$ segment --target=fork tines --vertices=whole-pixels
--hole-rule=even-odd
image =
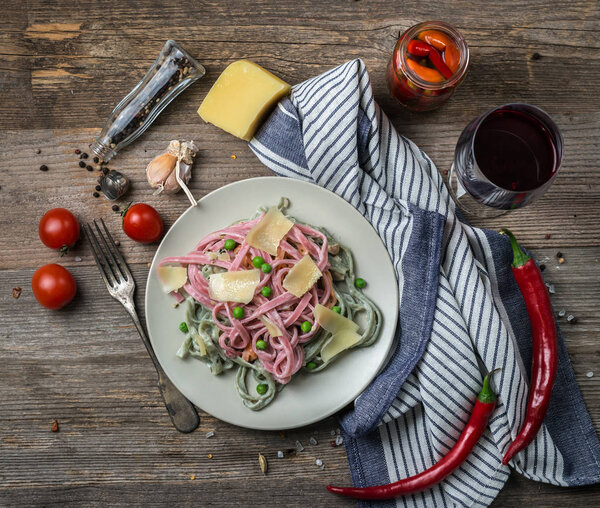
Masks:
[[[104,219],[98,219],[102,226],[103,230],[99,227],[97,220],[87,224],[83,228],[92,248],[92,252],[99,269],[107,286],[114,287],[125,281],[134,281],[129,269],[118,249],[103,220]],[[94,233],[94,226],[96,231]]]

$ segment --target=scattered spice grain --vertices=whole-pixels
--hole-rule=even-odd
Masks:
[[[100,194],[97,192],[93,192],[93,195],[95,198],[99,198]]]
[[[49,169],[47,165],[43,164],[44,165],[41,165],[39,169],[41,169],[39,170],[44,172],[49,170],[47,169]]]
[[[12,296],[14,299],[18,299],[20,296],[22,292],[22,288],[20,287],[14,287],[12,290]]]
[[[51,432],[58,432],[59,430],[59,425],[57,420],[55,419],[52,424],[51,428]]]
[[[80,149],[76,149],[75,148],[74,153],[78,155],[81,154],[81,150]]]
[[[258,456],[259,464],[261,471],[264,475],[266,475],[268,470],[268,464],[267,460],[263,454],[259,453]]]
[[[85,162],[83,161],[79,161],[79,167],[81,168],[85,168],[86,166]]]

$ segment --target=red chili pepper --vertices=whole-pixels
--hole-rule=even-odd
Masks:
[[[423,80],[431,83],[435,83],[444,81],[442,74],[435,69],[424,66],[418,63],[411,59],[407,59],[406,62],[408,67]]]
[[[520,451],[528,446],[535,438],[542,424],[550,402],[553,386],[557,370],[557,331],[549,296],[540,272],[532,258],[526,255],[521,249],[512,233],[505,229],[504,233],[509,237],[513,251],[513,274],[523,296],[530,321],[533,341],[532,354],[532,365],[529,395],[525,420],[519,433],[509,447],[502,461],[505,465]]]
[[[437,463],[423,472],[411,477],[403,479],[390,484],[363,488],[339,487],[327,485],[327,489],[331,492],[348,497],[365,500],[374,500],[389,499],[399,496],[411,494],[430,488],[443,480],[462,464],[470,454],[486,428],[490,417],[494,410],[496,403],[496,396],[490,385],[490,377],[494,370],[484,377],[482,388],[478,396],[469,420],[453,448]]]
[[[428,56],[435,68],[447,79],[452,78],[453,72],[445,63],[440,52],[432,46],[425,42],[414,39],[410,41],[407,47],[407,52],[415,56],[422,57]]]
[[[460,61],[460,52],[457,46],[450,36],[447,35],[440,31],[434,30],[427,30],[422,32],[418,36],[418,38],[433,46],[441,52],[443,52],[445,62],[454,73],[458,68]]]
[[[424,57],[428,56],[432,48],[432,46],[422,41],[416,39],[412,39],[408,44],[407,48],[407,52],[415,56]]]

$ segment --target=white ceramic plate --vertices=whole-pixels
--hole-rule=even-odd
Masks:
[[[236,182],[221,188],[202,198],[197,207],[191,207],[178,219],[165,236],[156,253],[148,276],[145,307],[149,336],[157,356],[167,375],[185,396],[201,409],[222,420],[243,427],[272,430],[300,427],[320,420],[336,412],[355,399],[369,384],[384,364],[393,342],[398,312],[398,296],[396,279],[390,258],[382,242],[372,227],[353,207],[340,197],[316,185],[292,179],[276,177],[263,177]],[[300,373],[278,394],[269,406],[256,412],[245,407],[234,386],[235,370],[227,371],[219,376],[213,376],[206,365],[197,359],[180,359],[175,355],[184,338],[178,327],[184,316],[183,306],[174,310],[172,297],[162,291],[156,273],[157,263],[166,256],[183,255],[192,250],[202,237],[235,221],[249,217],[261,206],[275,206],[283,195],[290,199],[289,213],[300,221],[325,227],[338,241],[352,250],[356,266],[356,273],[368,281],[365,292],[381,310],[384,320],[380,336],[373,346],[347,352],[324,371],[313,375]]]

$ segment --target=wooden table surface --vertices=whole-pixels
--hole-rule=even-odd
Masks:
[[[103,2],[7,0],[0,21],[0,129],[0,431],[0,505],[109,504],[271,506],[353,506],[324,492],[325,481],[350,482],[344,449],[329,447],[330,431],[336,428],[336,418],[283,434],[239,429],[201,413],[201,427],[192,435],[181,435],[172,428],[157,391],[155,371],[128,315],[106,292],[85,240],[63,259],[40,243],[37,232],[38,219],[51,207],[66,206],[82,221],[103,216],[116,236],[138,282],[137,303],[141,312],[146,276],[155,248],[134,243],[122,234],[119,217],[106,199],[91,197],[98,174],[79,169],[75,148],[86,150],[113,108],[150,66],[166,39],[175,38],[207,67],[207,75],[181,95],[134,145],[122,151],[109,166],[130,176],[134,187],[126,200],[149,202],[159,210],[168,228],[189,205],[183,193],[167,198],[153,196],[145,180],[145,165],[174,138],[194,138],[200,147],[191,187],[197,197],[236,180],[270,174],[242,141],[200,121],[195,111],[224,66],[237,59],[249,58],[294,84],[350,59],[361,57],[368,67],[377,99],[398,130],[426,150],[441,171],[449,167],[457,137],[468,121],[491,106],[517,100],[537,104],[553,116],[565,135],[565,154],[561,172],[546,196],[533,206],[500,219],[478,222],[488,227],[510,226],[524,244],[546,262],[545,279],[555,285],[554,306],[578,317],[575,325],[563,325],[564,338],[595,427],[600,430],[600,375],[598,345],[600,326],[600,172],[598,165],[600,114],[600,14],[597,0],[562,2],[507,0],[394,2],[390,0],[228,1],[131,2],[108,0]],[[426,19],[444,19],[462,31],[473,53],[469,75],[447,106],[428,114],[406,113],[387,94],[383,71],[399,31]],[[599,506],[600,488],[562,489],[532,482],[514,474],[493,505],[498,506]],[[50,312],[37,305],[30,288],[31,273],[40,265],[58,261],[71,270],[79,285],[76,300],[64,311]],[[305,444],[306,451],[277,460],[276,451],[292,449],[297,438]],[[269,475],[262,476],[256,459],[260,451],[270,460]],[[567,262],[557,266],[556,251],[562,251]],[[23,287],[20,299],[12,298],[12,287]],[[310,435],[320,440],[318,446],[307,446]],[[315,466],[315,458],[324,460],[324,472]],[[61,431],[50,432],[56,418]]]

